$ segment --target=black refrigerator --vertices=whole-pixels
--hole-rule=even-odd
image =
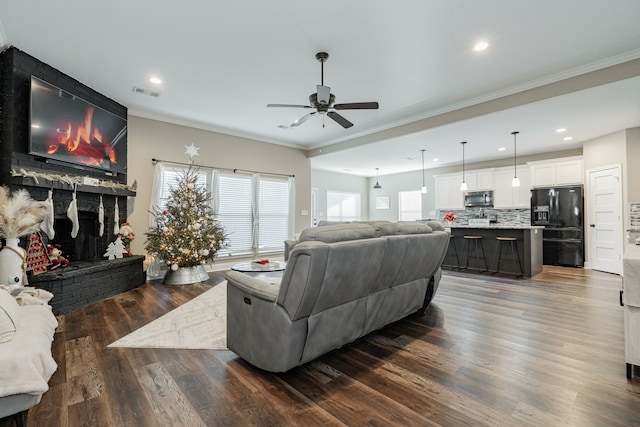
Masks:
[[[537,188],[532,190],[531,199],[531,219],[532,225],[540,225],[545,226],[543,233],[543,264],[580,267],[584,267],[584,229],[583,225],[584,213],[584,207],[583,186],[569,186],[565,187]]]

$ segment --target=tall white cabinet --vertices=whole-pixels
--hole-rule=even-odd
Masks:
[[[640,246],[632,244],[628,244],[623,257],[623,288],[621,302],[624,306],[624,327],[625,349],[625,357],[627,377],[631,378],[633,374],[633,366],[640,366]]]

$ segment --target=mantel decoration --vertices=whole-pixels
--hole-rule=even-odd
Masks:
[[[453,212],[446,212],[443,217],[445,221],[447,221],[450,225],[456,218],[457,220],[457,215]]]
[[[80,176],[59,175],[59,174],[30,171],[23,169],[16,170],[12,169],[11,172],[12,176],[16,177],[18,176],[26,178],[31,178],[37,184],[39,184],[39,179],[43,179],[52,182],[57,182],[69,185],[70,187],[81,185],[84,183],[84,177]],[[99,187],[112,190],[115,192],[117,190],[124,190],[137,191],[137,182],[136,180],[132,186],[113,181],[105,180],[98,180],[96,187]]]
[[[22,189],[11,193],[8,187],[2,186],[0,190],[0,238],[5,239],[6,245],[0,251],[0,285],[21,286],[28,284],[26,276],[26,251],[18,245],[20,237],[28,235],[40,229],[40,223],[49,212],[47,207],[44,203],[32,200],[27,190]]]
[[[192,165],[188,170],[179,176],[174,186],[170,186],[170,193],[165,209],[156,208],[151,213],[155,219],[155,226],[145,233],[147,239],[145,248],[149,254],[165,261],[169,268],[165,275],[163,283],[168,284],[188,284],[206,281],[209,276],[203,264],[213,263],[218,250],[225,247],[226,237],[225,231],[213,217],[213,211],[211,205],[211,196],[203,186],[197,184],[198,172]]]

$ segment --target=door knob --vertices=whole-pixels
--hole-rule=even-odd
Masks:
[[[595,228],[595,224],[590,224],[590,227]]]

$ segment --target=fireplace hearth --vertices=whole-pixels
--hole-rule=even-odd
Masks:
[[[143,270],[144,256],[131,256],[113,260],[104,259],[88,261],[72,262],[67,267],[54,270],[38,275],[29,277],[29,285],[52,292],[54,296],[50,302],[54,314],[58,316],[140,286],[146,282],[146,276]]]

